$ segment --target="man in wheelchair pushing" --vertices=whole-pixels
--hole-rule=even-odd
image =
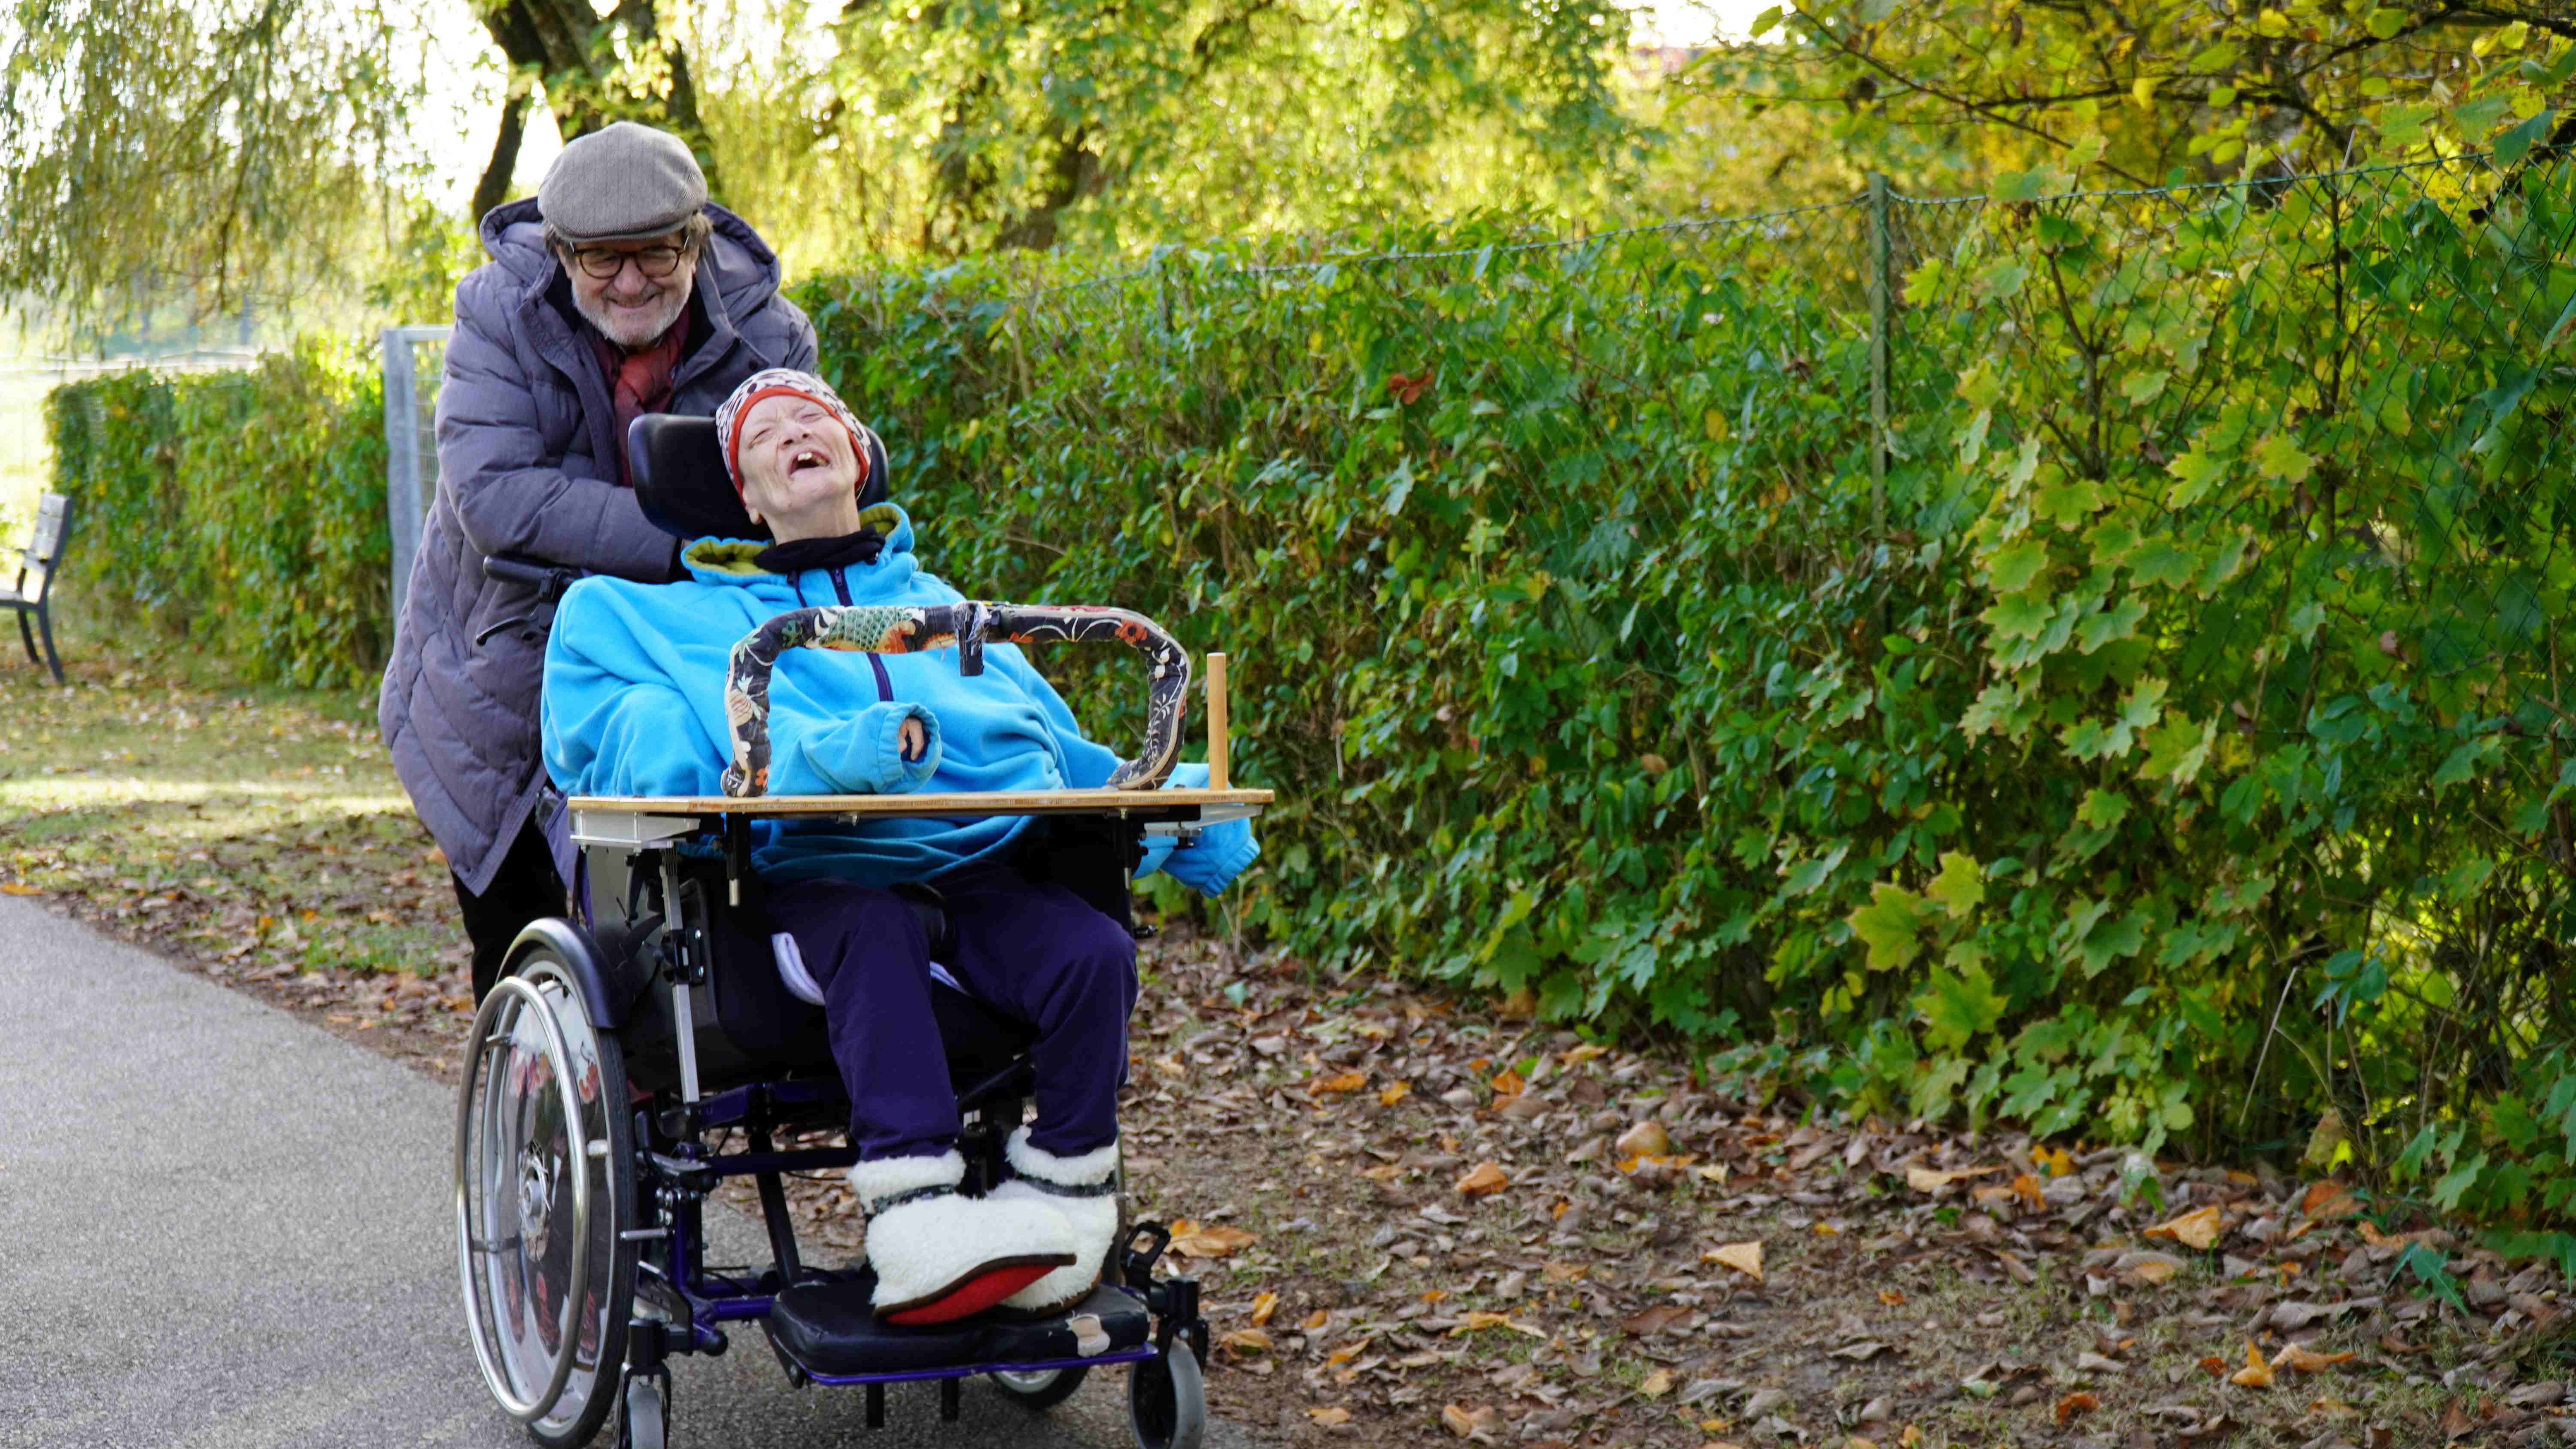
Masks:
[[[1135,944],[1125,929],[1060,885],[1028,881],[1007,862],[1026,817],[768,823],[753,856],[786,972],[820,994],[834,1058],[852,1104],[850,1184],[868,1215],[866,1242],[879,1316],[905,1323],[941,1322],[992,1308],[1045,1314],[1088,1294],[1116,1234],[1117,1093],[1125,1078],[1126,1021],[1136,995]],[[963,598],[918,563],[913,522],[891,502],[860,510],[866,463],[855,418],[827,384],[807,373],[776,369],[749,377],[716,412],[718,444],[747,511],[774,542],[700,538],[683,551],[689,579],[655,586],[596,576],[564,595],[547,652],[542,712],[544,760],[569,795],[714,795],[732,746],[722,695],[731,647],[753,628],[788,610],[831,604],[939,605]],[[993,644],[983,673],[965,677],[944,654],[879,655],[799,650],[779,662],[769,692],[772,794],[1038,790],[1102,785],[1118,759],[1084,736],[1065,703],[1012,645]],[[959,1116],[929,995],[935,970],[973,997],[1033,1027],[1036,1118],[1007,1141],[1013,1177],[982,1198],[964,1197]],[[1247,821],[1211,825],[1179,855],[1158,837],[1138,873],[1160,868],[1212,897],[1257,857]],[[922,921],[893,886],[931,883],[948,908],[952,937],[936,966]],[[1180,766],[1172,784],[1204,784],[1204,767]]]

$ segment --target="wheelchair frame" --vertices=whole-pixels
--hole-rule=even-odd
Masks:
[[[1130,1420],[1142,1449],[1179,1449],[1199,1442],[1205,1415],[1200,1373],[1211,1347],[1194,1279],[1154,1273],[1171,1234],[1157,1222],[1130,1223],[1113,1245],[1102,1282],[1150,1317],[1142,1343],[1071,1355],[1014,1356],[840,1374],[800,1362],[770,1321],[779,1294],[801,1283],[847,1281],[851,1274],[806,1265],[784,1196],[784,1173],[850,1166],[852,1148],[778,1148],[779,1130],[846,1123],[848,1103],[827,1056],[773,1073],[750,1056],[712,1061],[725,914],[751,887],[751,823],[758,819],[1029,816],[1094,819],[1122,840],[1114,872],[1122,922],[1127,875],[1148,833],[1176,833],[1184,843],[1206,824],[1258,814],[1270,792],[1214,788],[837,797],[576,798],[569,802],[579,859],[572,920],[537,921],[514,944],[510,967],[477,1016],[460,1095],[456,1163],[460,1267],[477,1358],[495,1398],[547,1449],[585,1444],[614,1413],[618,1445],[659,1449],[667,1435],[672,1356],[726,1352],[725,1324],[759,1322],[790,1383],[864,1388],[866,1426],[882,1426],[887,1383],[938,1381],[942,1419],[958,1418],[962,1380],[982,1374],[1032,1409],[1059,1402],[1093,1365],[1130,1364]],[[527,1316],[492,1298],[493,1255],[548,1235],[555,1193],[570,1189],[569,1272],[540,1386],[509,1357],[504,1324]],[[1004,1175],[1002,1142],[1021,1119],[1031,1083],[1025,1057],[980,1067],[958,1092],[968,1192],[986,1190]],[[490,1136],[514,1114],[494,1107],[500,1081],[477,1093],[496,1045],[523,1052],[525,1036],[554,1061],[553,1090],[517,1104],[522,1122],[560,1122],[565,1158],[536,1166],[490,1153]],[[703,1202],[726,1177],[751,1177],[757,1189],[771,1262],[748,1280],[709,1270]],[[628,1089],[628,1051],[656,1052],[667,1028],[673,1081],[640,1098]],[[605,885],[620,918],[603,931],[592,911],[594,888]],[[708,1140],[737,1130],[745,1150],[721,1151]],[[725,901],[713,900],[710,854],[721,863]]]

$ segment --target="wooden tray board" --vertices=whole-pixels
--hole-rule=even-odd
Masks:
[[[829,816],[889,818],[963,818],[1000,815],[1165,813],[1189,807],[1230,806],[1258,808],[1273,804],[1274,792],[1267,790],[1174,788],[1142,791],[1081,789],[1023,792],[911,793],[817,796],[570,797],[567,803],[576,812],[612,812],[662,816]]]

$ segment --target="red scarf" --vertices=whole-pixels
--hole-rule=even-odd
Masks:
[[[632,486],[625,444],[633,420],[643,414],[666,411],[672,398],[672,376],[685,348],[689,319],[685,312],[653,345],[639,352],[627,352],[594,333],[591,339],[611,384],[617,469],[621,486]]]

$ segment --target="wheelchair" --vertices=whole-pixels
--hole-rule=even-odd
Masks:
[[[957,1419],[964,1380],[981,1377],[1017,1403],[1042,1412],[1069,1397],[1095,1368],[1127,1367],[1130,1423],[1139,1449],[1195,1449],[1204,1434],[1209,1333],[1194,1280],[1160,1269],[1169,1229],[1126,1219],[1097,1288],[1070,1312],[1033,1322],[984,1317],[916,1328],[877,1322],[865,1265],[827,1267],[805,1259],[782,1186],[786,1173],[847,1168],[857,1154],[788,1140],[846,1125],[850,1108],[829,1052],[821,1008],[797,992],[774,958],[750,856],[754,821],[1031,816],[1014,863],[1030,877],[1057,881],[1133,931],[1127,885],[1149,831],[1189,837],[1208,822],[1257,814],[1271,794],[1225,787],[1221,656],[1209,656],[1210,787],[1155,790],[1176,756],[1190,661],[1156,625],[1123,611],[966,604],[933,609],[804,609],[771,621],[735,649],[728,701],[737,751],[721,797],[568,800],[577,859],[571,917],[529,925],[475,1019],[462,1073],[454,1154],[457,1247],[469,1338],[490,1394],[545,1449],[585,1445],[613,1423],[617,1445],[661,1449],[668,1437],[675,1358],[725,1353],[733,1331],[756,1325],[791,1386],[859,1387],[867,1428],[883,1426],[887,1384],[935,1381],[943,1420]],[[1103,788],[1023,794],[765,797],[767,674],[784,648],[956,649],[961,670],[979,670],[983,642],[1107,638],[1144,651],[1151,665],[1147,751]],[[1027,1030],[935,977],[933,1000],[960,1109],[969,1194],[1007,1177],[1003,1143],[1024,1118],[1033,1087]],[[758,537],[724,481],[708,420],[646,416],[629,435],[631,471],[648,517],[680,536]],[[711,1270],[705,1200],[727,1178],[754,1182],[771,1261],[755,1270]],[[934,943],[945,928],[934,892],[911,896]],[[869,503],[884,496],[884,453],[869,436]],[[558,577],[534,580],[542,606],[562,591]],[[498,578],[540,572],[494,559]]]

